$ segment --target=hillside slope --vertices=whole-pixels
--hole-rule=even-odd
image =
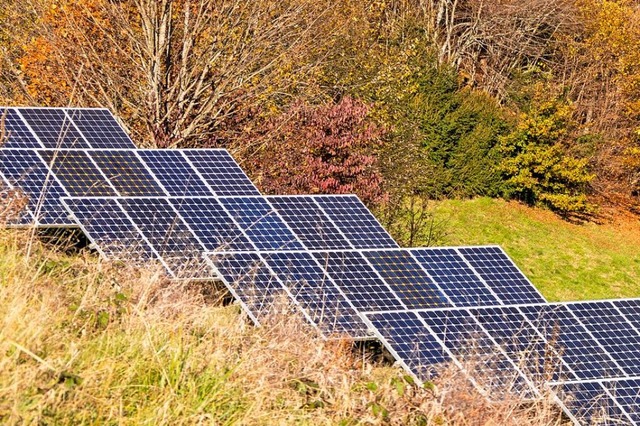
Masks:
[[[444,233],[439,242],[445,245],[500,244],[527,276],[543,293],[551,301],[560,301],[640,296],[640,219],[633,216],[612,217],[600,224],[591,223],[575,224],[563,220],[549,211],[527,207],[519,203],[485,198],[479,198],[472,200],[443,202],[434,207],[435,220],[441,222]]]

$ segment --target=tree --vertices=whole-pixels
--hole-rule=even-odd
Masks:
[[[301,101],[295,103],[284,113],[267,120],[262,127],[245,136],[254,143],[240,144],[247,149],[258,149],[255,155],[242,155],[253,160],[247,164],[251,175],[264,192],[283,194],[356,193],[368,204],[378,202],[384,195],[381,188],[382,177],[379,171],[377,152],[380,147],[384,131],[369,118],[370,106],[350,97],[346,97],[327,105],[314,106]]]
[[[588,159],[568,155],[567,139],[572,125],[572,116],[571,105],[561,99],[543,100],[534,99],[527,111],[521,114],[517,127],[508,135],[501,138],[501,148],[504,155],[500,168],[505,178],[505,196],[531,204],[543,204],[554,210],[563,214],[592,212],[592,206],[587,200],[586,194],[589,183],[593,177],[588,170]]]
[[[137,137],[154,147],[194,146],[209,140],[223,121],[238,111],[295,92],[305,74],[315,68],[314,50],[323,38],[322,17],[331,10],[329,3],[306,0],[259,0],[253,1],[219,0],[39,0],[32,3],[39,16],[39,35],[24,47],[24,53],[17,61],[24,76],[28,94],[41,104],[57,104],[104,105],[130,122]]]

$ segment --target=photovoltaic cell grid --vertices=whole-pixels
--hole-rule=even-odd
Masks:
[[[340,309],[347,309],[340,315],[351,320],[358,326],[355,332],[338,321],[320,327],[326,334],[343,333],[351,337],[362,338],[362,324],[351,312],[390,311],[404,309],[429,309],[459,306],[469,306],[471,300],[475,300],[479,307],[506,303],[496,297],[478,298],[478,294],[491,294],[491,288],[477,277],[476,272],[466,264],[456,249],[424,248],[425,249],[341,250],[258,251],[246,258],[242,270],[253,270],[256,259],[283,284],[292,303],[304,307],[307,317],[316,323],[325,312],[333,312],[335,317]],[[223,260],[234,253],[209,253],[205,256],[222,277],[231,291],[235,291],[245,308],[259,304],[250,297],[264,297],[263,293],[241,293],[237,289],[247,284],[246,278],[236,276],[237,268],[243,258],[236,258],[231,271],[226,270]],[[455,267],[454,261],[465,267],[461,273],[462,279],[446,279],[446,286],[439,285],[437,280],[432,279],[427,269],[439,271]],[[475,275],[476,287],[466,288]],[[252,318],[260,318],[260,312],[248,312]],[[309,305],[309,295],[317,301]],[[315,291],[322,288],[321,294]],[[275,289],[281,293],[284,289]],[[281,260],[286,255],[286,261]]]
[[[72,227],[77,225],[59,207],[59,196],[177,196],[186,194],[199,193],[209,196],[217,195],[204,180],[200,171],[194,168],[186,157],[188,151],[192,157],[197,150],[143,150],[121,149],[106,150],[94,149],[82,150],[60,149],[12,149],[2,148],[0,152],[0,163],[5,165],[3,173],[11,186],[23,189],[31,202],[29,211],[22,219],[11,225],[62,226]],[[226,168],[232,168],[226,157],[222,157]],[[32,208],[39,199],[37,215]],[[206,156],[206,151],[220,152],[224,150],[203,150],[202,155]],[[33,216],[38,219],[34,224],[28,219]],[[52,182],[44,187],[41,182]],[[242,171],[236,163],[235,168]],[[253,194],[253,190],[247,190]]]
[[[640,299],[615,301],[541,304],[449,309],[395,311],[364,314],[367,322],[386,346],[409,372],[422,382],[432,379],[443,366],[443,361],[449,361],[468,372],[471,380],[489,395],[496,395],[496,381],[503,387],[520,383],[522,391],[533,393],[547,383],[556,391],[566,412],[579,422],[589,423],[605,416],[638,422],[640,395],[640,376],[636,373],[640,362],[639,330],[631,323],[640,313]]]
[[[64,108],[0,108],[1,118],[4,126],[6,139],[3,147],[10,148],[50,148],[54,149],[63,148],[136,148],[133,143],[111,113],[106,109]]]

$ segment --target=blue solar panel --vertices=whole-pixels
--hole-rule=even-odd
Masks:
[[[133,223],[128,217],[115,199],[105,198],[98,199],[90,198],[63,198],[62,202],[78,222],[86,235],[106,259],[118,259],[130,261],[142,261],[157,258],[149,244],[144,239]]]
[[[331,251],[315,252],[315,257],[322,267],[357,309],[363,311],[381,311],[399,309],[405,307],[400,300],[386,283],[377,273],[360,252]]]
[[[376,250],[364,252],[365,256],[377,271],[406,306],[411,309],[444,307],[451,306],[442,292],[428,276],[407,250]]]
[[[5,109],[0,109],[0,121],[1,119],[0,129],[4,128],[3,140],[0,141],[0,147],[7,148],[42,148],[42,146],[28,128],[15,109],[11,108],[7,108]]]
[[[623,370],[630,376],[640,376],[640,334],[610,302],[586,302],[568,305],[569,310],[577,317],[592,335]]]
[[[123,198],[118,201],[127,214],[152,246],[176,278],[211,278],[215,276],[206,263],[202,255],[205,250],[203,246],[184,222],[171,206],[168,200],[159,198]]]
[[[307,248],[312,249],[345,249],[352,248],[346,239],[315,202],[314,197],[294,196],[274,196],[267,198],[269,202],[275,209]]]
[[[568,378],[575,379],[575,375],[563,363],[559,352],[538,331],[515,306],[506,306],[504,307],[489,307],[469,310],[490,336],[501,348],[512,362],[528,377],[533,379],[534,383],[540,385],[551,380],[555,381]]]
[[[618,406],[622,408],[633,424],[640,424],[640,377],[630,379],[622,379],[603,382],[603,386],[607,389],[609,393]],[[609,403],[607,412],[612,419],[620,419],[624,422],[627,418],[622,416],[618,410]]]
[[[39,153],[49,168],[63,185],[67,193],[72,196],[113,196],[117,195],[111,185],[100,171],[91,160],[85,151],[77,150],[40,150]]]
[[[395,248],[399,247],[390,235],[380,224],[373,215],[359,199],[356,195],[347,195],[345,196],[318,196],[315,200],[351,244],[356,248]]]
[[[640,330],[640,299],[629,299],[625,300],[618,300],[612,301],[613,304],[625,317],[636,329]]]
[[[219,150],[209,149],[205,150],[194,149],[190,150],[184,150],[183,153],[204,179],[217,196],[252,195],[260,195],[260,193],[237,163],[226,150]]]
[[[207,196],[214,195],[203,180],[200,178],[195,170],[187,161],[179,150],[138,150],[138,154],[163,186],[170,196]]]
[[[414,312],[386,312],[366,314],[367,319],[385,343],[387,347],[397,360],[401,361],[405,368],[421,382],[426,382],[438,375],[439,364],[452,361],[452,359],[434,335]]]
[[[629,419],[607,392],[601,383],[597,382],[582,382],[580,383],[569,383],[556,386],[554,388],[566,410],[579,424],[588,425],[603,425],[630,424]]]
[[[166,194],[150,172],[136,155],[134,150],[115,151],[107,150],[97,150],[95,151],[88,151],[88,153],[121,196],[161,196]]]
[[[498,247],[464,247],[459,249],[459,251],[481,277],[490,287],[493,291],[505,304],[542,303],[546,301],[542,296],[520,271],[506,254]]]
[[[26,122],[41,142],[45,148],[75,148],[77,149],[90,148],[90,146],[75,127],[63,109],[47,108],[18,108],[18,110]]]
[[[229,215],[222,207],[217,199],[213,198],[174,198],[169,200],[176,210],[203,244],[208,251],[252,251],[256,250],[255,248],[241,230],[233,221]]]
[[[562,355],[563,360],[579,379],[584,380],[608,377],[619,377],[624,374],[615,362],[605,351],[566,306],[557,304],[552,305],[522,306],[521,310],[547,340],[552,343]]]
[[[223,205],[256,247],[260,250],[289,250],[304,249],[303,245],[266,201],[263,197],[230,197],[228,198],[220,198],[221,205]]]
[[[66,109],[67,114],[92,148],[123,148],[132,149],[136,148],[133,142],[107,109]]]
[[[343,333],[353,338],[368,337],[367,327],[347,299],[338,289],[312,255],[307,252],[275,252],[263,256],[267,264],[274,272],[288,289],[294,299],[307,314],[311,321],[319,326],[320,330],[326,335],[332,335],[338,333]]]
[[[425,249],[412,249],[411,252],[429,275],[449,297],[455,306],[485,306],[502,304],[497,297],[466,263],[455,249],[445,248],[429,248]]]
[[[46,226],[75,226],[74,222],[68,218],[67,212],[60,202],[60,198],[67,195],[65,191],[49,172],[45,164],[35,151],[29,150],[0,149],[0,171],[12,186],[20,188],[29,199],[28,208],[36,219],[38,224]],[[23,224],[27,216],[24,216],[18,224]]]
[[[259,254],[255,253],[238,253],[220,254],[213,253],[209,257],[219,274],[224,278],[224,282],[234,296],[242,305],[248,315],[258,324],[264,319],[289,307],[290,300],[283,286],[277,278],[264,263]]]

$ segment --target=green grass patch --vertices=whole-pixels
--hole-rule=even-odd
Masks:
[[[439,203],[434,209],[436,221],[443,221],[445,231],[438,244],[447,245],[474,245],[497,244],[503,247],[527,276],[543,293],[551,301],[560,301],[628,297],[640,297],[640,221],[636,218],[617,218],[606,224],[576,224],[565,221],[548,211],[527,207],[518,203],[484,198],[463,201],[452,200]]]

